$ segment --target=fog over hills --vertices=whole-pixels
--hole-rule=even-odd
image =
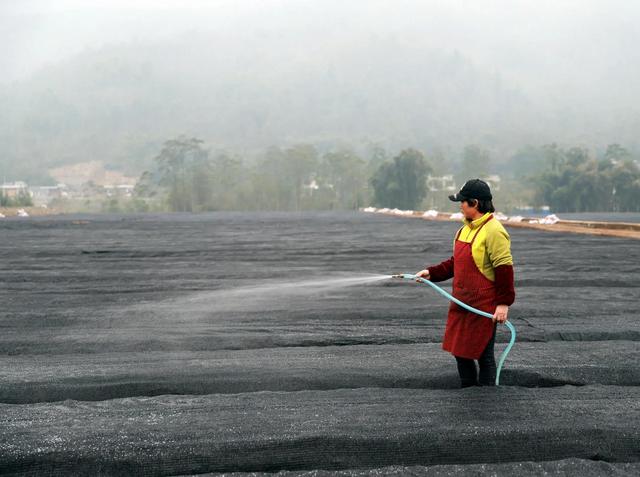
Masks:
[[[638,52],[630,48],[639,35],[632,25],[640,9],[622,3],[580,2],[521,4],[519,9],[507,8],[512,2],[496,2],[482,7],[415,2],[246,2],[234,9],[229,2],[195,3],[180,11],[171,1],[157,11],[145,3],[132,10],[117,2],[113,8],[92,11],[70,1],[67,9],[46,11],[4,8],[3,25],[17,39],[4,61],[8,72],[0,87],[0,166],[11,176],[36,176],[44,168],[96,159],[135,175],[144,169],[166,139],[182,134],[200,136],[211,148],[225,148],[250,157],[270,146],[309,142],[324,150],[346,143],[358,148],[376,142],[393,151],[409,146],[454,157],[467,144],[480,144],[492,152],[497,164],[526,144],[562,143],[600,149],[615,141],[637,151],[640,114],[636,102],[640,82]],[[51,51],[47,61],[28,60],[30,50],[23,38],[40,39]],[[70,15],[83,26],[75,33],[63,27]],[[12,24],[20,20],[26,29]],[[91,24],[101,28],[91,33]]]

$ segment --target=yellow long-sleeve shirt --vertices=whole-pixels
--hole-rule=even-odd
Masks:
[[[513,265],[513,261],[510,248],[510,236],[500,222],[494,218],[487,222],[492,213],[486,213],[481,217],[472,221],[467,219],[463,219],[464,225],[459,233],[458,240],[468,243],[472,241],[477,232],[477,236],[473,242],[472,249],[472,255],[476,265],[483,275],[492,281],[495,281],[495,268],[502,265]],[[477,230],[485,221],[486,223],[478,232]]]

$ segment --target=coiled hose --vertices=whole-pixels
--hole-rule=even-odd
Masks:
[[[440,294],[449,300],[452,301],[467,310],[487,318],[492,319],[493,315],[470,306],[457,299],[437,285],[430,281],[412,274],[401,274],[399,275],[394,275],[394,277],[420,282],[429,285]],[[510,329],[511,335],[510,341],[500,357],[496,373],[496,379],[495,383],[498,387],[499,385],[500,374],[505,360],[515,342],[516,336],[516,331],[514,326],[507,320],[504,324]]]

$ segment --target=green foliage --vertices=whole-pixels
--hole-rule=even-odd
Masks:
[[[167,199],[170,210],[175,211],[196,211],[210,202],[211,190],[209,186],[211,171],[208,152],[202,148],[202,140],[195,138],[187,138],[182,136],[165,142],[162,150],[155,160],[158,166],[159,178],[159,184],[166,187],[168,191]]]
[[[214,154],[204,149],[202,140],[195,138],[180,137],[166,142],[155,162],[156,168],[142,174],[134,192],[135,196],[147,200],[165,200],[165,208],[172,211],[232,210],[309,210],[354,209],[367,204],[367,182],[369,175],[367,162],[348,149],[327,152],[321,158],[313,145],[301,144],[284,149],[275,147],[269,148],[259,160],[252,164],[246,164],[241,158],[222,151]]]
[[[629,151],[618,144],[609,144],[606,151],[603,157],[607,160],[614,161],[628,160],[632,159],[631,155]]]
[[[261,210],[300,210],[304,208],[309,208],[308,201],[305,196],[314,192],[304,189],[318,174],[319,161],[317,152],[313,146],[302,144],[284,150],[275,147],[269,148],[263,158],[251,169],[250,182],[246,186],[245,192],[249,207]]]
[[[101,212],[114,213],[142,213],[151,211],[151,207],[147,201],[138,197],[132,198],[109,198],[101,203]]]
[[[563,149],[554,144],[542,149],[547,166],[546,170],[535,178],[536,193],[535,200],[537,205],[549,205],[554,212],[593,212],[604,211],[635,212],[640,211],[640,170],[627,151],[616,144],[609,146],[602,160],[591,158],[586,150],[579,148]]]
[[[371,180],[374,191],[374,204],[378,206],[414,210],[427,195],[426,180],[427,173],[431,170],[425,160],[423,154],[413,149],[404,150],[390,162],[383,163],[377,170]]]
[[[331,209],[356,209],[364,204],[364,191],[367,183],[366,170],[366,162],[352,151],[347,149],[343,149],[338,151],[324,154],[321,167],[322,175],[322,180],[326,182],[332,193],[327,195],[330,199]]]
[[[422,205],[426,195],[426,175],[433,171],[421,152],[408,148],[389,160],[385,151],[377,146],[371,151],[368,162],[347,147],[319,154],[312,145],[300,144],[285,148],[270,147],[256,162],[248,163],[238,156],[222,151],[211,153],[200,139],[180,137],[166,142],[155,160],[155,168],[142,174],[134,193],[137,203],[120,200],[102,205],[104,210],[140,211],[151,210],[189,211],[222,210],[305,210],[354,209],[372,203],[376,206],[414,210]],[[519,150],[507,165],[516,177],[510,180],[508,189],[495,195],[502,199],[502,208],[531,203],[535,205],[548,205],[556,212],[607,211],[637,211],[640,194],[640,172],[630,153],[619,145],[610,145],[600,160],[591,157],[586,149],[575,147],[566,149],[554,144],[538,147],[529,147]],[[463,164],[468,170],[465,177],[481,176],[489,170],[490,159],[488,152],[476,146],[466,146],[463,155]],[[524,162],[516,167],[519,159]]]
[[[543,173],[546,169],[545,158],[545,154],[543,148],[528,145],[520,149],[512,156],[503,171],[508,173],[515,178],[519,180],[526,180]]]
[[[33,206],[33,202],[31,197],[29,194],[21,192],[15,197],[9,197],[1,193],[0,194],[0,206],[5,207],[24,207]]]

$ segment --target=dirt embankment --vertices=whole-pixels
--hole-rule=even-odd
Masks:
[[[554,232],[564,232],[593,235],[640,239],[640,223],[618,222],[588,221],[568,220],[560,220],[553,224],[537,223],[536,219],[527,218],[523,218],[519,221],[503,220],[502,222],[506,227],[523,228]],[[374,212],[389,215],[393,215],[401,217],[420,218],[426,220],[449,221],[458,219],[452,218],[452,214],[439,212],[437,215],[427,215],[422,211],[413,211],[377,210]]]
[[[12,217],[19,216],[19,211],[22,210],[26,212],[30,216],[39,216],[56,215],[62,213],[62,211],[55,208],[50,208],[30,206],[31,207],[0,207],[0,213],[6,217]]]

